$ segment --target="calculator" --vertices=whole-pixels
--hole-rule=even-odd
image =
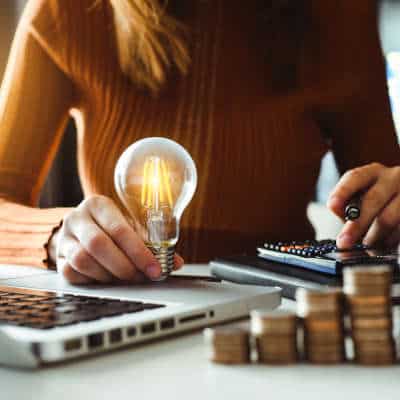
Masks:
[[[343,267],[359,265],[392,265],[397,272],[399,266],[400,256],[398,250],[381,249],[369,247],[362,244],[357,244],[351,248],[347,249],[338,249],[335,240],[329,239],[320,241],[312,240],[284,242],[265,243],[263,247],[257,247],[259,257],[269,260],[292,265],[333,275],[341,275]]]

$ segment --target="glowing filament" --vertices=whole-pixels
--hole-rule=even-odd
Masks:
[[[143,171],[143,183],[141,195],[141,202],[144,207],[155,210],[160,210],[161,206],[169,205],[172,209],[172,194],[170,184],[170,175],[166,163],[158,157],[153,156],[147,159],[144,164]]]

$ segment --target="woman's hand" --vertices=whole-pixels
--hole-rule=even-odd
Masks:
[[[344,219],[344,212],[347,202],[358,192],[362,192],[361,211],[360,217],[353,221],[347,221],[337,239],[337,245],[341,248],[348,248],[362,240],[365,245],[382,244],[392,247],[398,245],[400,241],[400,166],[390,168],[377,163],[373,163],[349,171],[344,174],[332,192],[328,201],[328,206],[335,214]]]
[[[56,250],[56,262],[58,271],[62,273],[67,280],[75,284],[83,284],[95,282],[109,283],[117,280],[135,283],[139,283],[149,279],[155,280],[161,275],[161,268],[158,261],[123,215],[114,202],[108,197],[97,195],[84,200],[81,204],[65,217],[62,227],[54,238]],[[180,268],[183,264],[182,258],[176,255],[175,260],[176,268]]]

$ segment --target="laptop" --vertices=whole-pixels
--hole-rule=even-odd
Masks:
[[[223,322],[247,317],[253,308],[273,309],[280,305],[281,297],[281,289],[274,287],[263,287],[233,284],[203,274],[208,271],[207,265],[184,267],[186,275],[179,271],[179,276],[173,276],[166,281],[132,286],[106,286],[102,285],[80,286],[72,286],[60,275],[55,272],[26,267],[0,265],[0,364],[18,367],[34,368],[90,355],[98,354],[129,345],[135,344]],[[197,276],[200,269],[202,276]]]

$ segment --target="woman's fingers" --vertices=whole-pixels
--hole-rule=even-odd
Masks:
[[[110,199],[106,198],[98,197],[90,204],[89,211],[92,218],[98,225],[115,243],[130,260],[133,265],[151,279],[157,279],[161,274],[161,266],[151,251],[147,248],[142,240],[125,218],[118,208]]]
[[[57,260],[57,268],[59,272],[61,272],[65,279],[69,282],[73,284],[79,285],[80,284],[90,284],[94,282],[94,280],[88,277],[83,275],[79,272],[75,271],[65,258],[61,257],[60,256]]]
[[[400,224],[400,194],[395,196],[383,210],[376,218],[372,224],[364,238],[363,242],[368,245],[372,245],[379,241],[384,241],[397,231]]]
[[[327,206],[340,218],[344,219],[345,208],[350,199],[356,194],[361,191],[363,191],[375,184],[378,179],[383,166],[377,163],[373,163],[366,166],[353,169],[345,173],[341,178],[330,195]]]
[[[103,283],[109,283],[113,281],[113,275],[100,265],[83,247],[79,242],[79,241],[73,238],[69,238],[64,245],[62,250],[63,254],[60,256],[64,257],[70,267],[80,274],[87,277]]]
[[[175,253],[174,258],[174,270],[178,270],[182,268],[184,264],[184,260],[179,254]]]
[[[393,198],[393,187],[384,180],[379,180],[363,197],[361,204],[361,211],[360,216],[357,220],[351,221],[347,221],[337,239],[338,246],[342,248],[347,248],[362,240],[375,218],[379,217],[384,208],[389,205],[390,200]],[[375,231],[380,235],[384,233],[383,230],[387,232],[387,226],[385,229],[381,223],[378,228],[380,229]]]
[[[398,167],[387,168],[378,164],[370,164],[370,165],[351,171],[344,175],[333,192],[328,205],[334,212],[343,217],[344,209],[346,204],[355,193],[363,192],[360,217],[356,220],[346,222],[340,234],[337,238],[337,243],[340,248],[348,248],[360,241],[368,231],[368,234],[366,239],[369,244],[383,239],[390,234],[390,233],[399,222],[398,217],[399,210],[397,200],[395,200],[399,194],[400,190],[400,172]]]
[[[93,280],[105,283],[117,279],[121,281],[140,283],[150,279],[157,280],[161,274],[161,264],[145,244],[130,222],[123,215],[112,200],[104,196],[97,195],[83,201],[78,207],[65,217],[57,242],[57,264],[66,264],[64,275],[73,283],[86,283]],[[175,269],[180,268],[183,264],[183,259],[178,255],[174,255]]]
[[[128,258],[115,244],[108,235],[93,222],[89,216],[83,218],[79,213],[76,217],[72,216],[64,223],[70,234],[78,240],[86,251],[101,265],[108,271],[118,279],[126,281],[134,281],[138,271]]]

